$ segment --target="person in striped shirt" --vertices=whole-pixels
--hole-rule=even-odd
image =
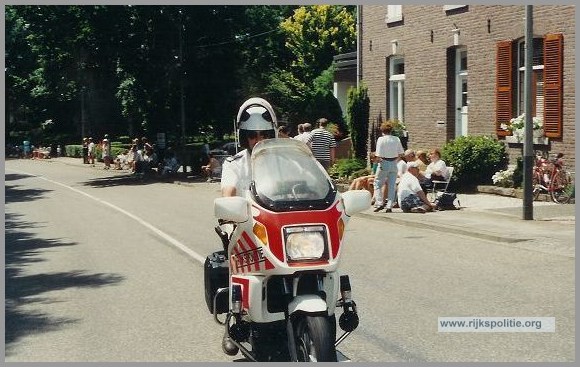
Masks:
[[[318,126],[319,127],[311,131],[311,142],[310,144],[313,155],[327,171],[334,162],[335,160],[335,151],[337,144],[333,134],[325,129],[329,121],[325,118],[321,118],[317,120]]]

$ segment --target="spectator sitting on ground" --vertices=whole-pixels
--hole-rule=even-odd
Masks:
[[[128,158],[129,154],[129,150],[127,150],[122,153],[117,155],[114,161],[116,171],[117,170],[121,170],[125,167],[129,165]]]
[[[418,178],[419,172],[418,164],[415,162],[410,162],[407,166],[407,171],[401,178],[397,191],[399,207],[405,212],[420,213],[424,213],[428,211],[432,211],[436,206],[428,200],[421,186]]]
[[[209,156],[209,162],[207,165],[201,166],[202,172],[207,178],[208,182],[212,181],[213,177],[218,176],[222,175],[221,174],[222,167],[220,162],[214,156],[214,155],[210,153]]]
[[[161,176],[164,177],[168,176],[168,175],[177,173],[178,170],[180,165],[173,151],[174,150],[168,149],[166,153],[166,156],[162,165],[161,172]]]

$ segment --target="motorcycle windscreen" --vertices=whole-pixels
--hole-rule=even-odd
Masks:
[[[251,158],[252,170],[252,179],[251,190],[255,200],[266,208],[275,211],[318,210],[326,209],[334,202],[336,195],[336,189],[325,170],[320,166],[312,154],[308,146],[302,142],[291,138],[262,140],[253,149]]]

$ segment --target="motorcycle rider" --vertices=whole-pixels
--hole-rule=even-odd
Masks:
[[[238,133],[240,145],[244,149],[235,155],[226,159],[222,165],[221,186],[222,196],[243,196],[250,185],[252,176],[251,171],[250,157],[253,148],[258,142],[262,140],[276,137],[276,126],[277,122],[275,113],[270,103],[263,99],[256,97],[252,97],[244,102],[240,107],[237,116],[236,123],[238,127]],[[239,349],[232,342],[226,332],[223,337],[222,343],[222,347],[225,352],[230,355],[236,355]],[[224,236],[226,232],[231,232],[232,229],[222,225],[222,228],[220,236]]]
[[[241,147],[246,148],[233,156],[226,159],[222,167],[221,186],[222,196],[243,196],[250,185],[251,177],[251,171],[250,158],[253,147],[262,140],[276,137],[276,128],[277,120],[273,109],[269,102],[262,98],[256,97],[252,97],[244,102],[239,109],[236,121],[238,128],[238,134]]]

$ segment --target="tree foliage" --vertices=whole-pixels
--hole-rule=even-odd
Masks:
[[[52,132],[64,134],[78,142],[80,135],[148,135],[154,137],[156,132],[165,132],[175,140],[185,131],[187,136],[210,130],[216,135],[231,132],[233,119],[241,102],[251,96],[261,96],[269,99],[282,116],[295,121],[302,118],[315,119],[324,113],[339,122],[342,117],[336,101],[331,98],[332,85],[328,76],[333,55],[355,47],[353,7],[331,6],[246,6],[224,5],[185,6],[167,5],[144,6],[72,5],[9,5],[5,7],[6,21],[6,112],[7,130],[15,139],[36,131],[41,140],[41,124],[48,119],[53,121]]]

